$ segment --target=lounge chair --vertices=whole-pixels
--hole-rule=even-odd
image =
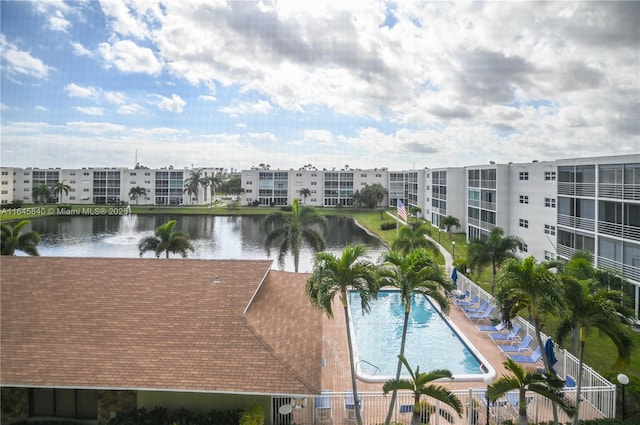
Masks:
[[[468,301],[454,301],[455,305],[462,307],[469,307],[476,304],[479,300],[479,295],[475,295]]]
[[[509,354],[508,356],[513,360],[520,363],[537,363],[542,357],[540,347],[537,347],[535,351],[530,355],[515,355]]]
[[[482,324],[476,326],[479,331],[488,332],[500,332],[506,328],[506,322],[501,322],[496,325]]]
[[[352,390],[347,390],[346,394],[344,398],[344,415],[345,419],[350,420],[356,420],[356,414],[355,409],[357,405],[362,414],[362,397],[360,393],[358,393],[357,402],[358,403],[354,403],[353,392]]]
[[[565,389],[573,389],[576,387],[576,383],[574,378],[570,375],[566,375],[565,384]]]
[[[475,321],[483,320],[489,318],[491,314],[492,314],[495,307],[493,305],[489,305],[485,311],[477,313],[472,313],[466,314],[469,319],[472,320],[477,320]]]
[[[479,313],[483,312],[487,307],[488,309],[489,304],[488,300],[483,300],[479,307],[464,307],[462,308],[463,312],[468,313]]]
[[[470,296],[470,291],[467,289],[465,292],[458,295],[455,297],[459,300],[462,300]]]
[[[520,331],[521,327],[519,324],[515,324],[509,333],[493,333],[489,334],[489,336],[492,340],[497,341],[512,341],[516,338],[519,331]]]
[[[518,345],[498,345],[498,346],[502,352],[519,353],[526,351],[529,347],[533,339],[531,335],[526,335]]]
[[[320,396],[315,398],[315,419],[316,423],[332,422],[332,401],[331,397],[327,395],[330,391],[328,390],[322,390]]]

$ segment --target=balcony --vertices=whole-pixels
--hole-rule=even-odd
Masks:
[[[565,215],[558,215],[558,225],[578,229],[594,232],[595,230],[595,219],[588,219],[580,217],[576,217]]]

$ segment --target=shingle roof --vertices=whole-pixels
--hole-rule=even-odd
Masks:
[[[304,293],[304,283],[309,275],[272,271],[270,260],[129,259],[26,257],[1,257],[0,379],[3,386],[186,390],[214,392],[308,394],[320,392],[322,337],[321,313],[310,304]],[[215,276],[219,276],[221,283],[214,283]]]

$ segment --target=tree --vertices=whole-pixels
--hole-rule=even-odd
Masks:
[[[369,208],[374,209],[383,201],[388,192],[380,183],[374,183],[376,184],[366,185],[360,192],[360,198],[359,200]]]
[[[45,183],[41,183],[33,188],[32,196],[36,203],[46,203],[51,195],[51,190]]]
[[[429,296],[437,302],[443,312],[447,313],[449,309],[449,303],[441,288],[450,289],[445,276],[441,268],[429,254],[426,249],[421,247],[414,250],[407,254],[402,254],[395,251],[390,251],[385,254],[383,266],[380,270],[380,287],[389,286],[399,289],[401,302],[405,307],[398,365],[395,379],[399,381],[404,355],[412,299],[414,295]],[[389,424],[394,410],[397,390],[393,391],[385,424]]]
[[[21,234],[23,228],[31,222],[28,220],[23,220],[12,227],[7,224],[0,224],[0,254],[3,255],[14,256],[16,250],[22,251],[31,256],[40,256],[36,246],[40,241],[40,236],[37,232],[32,230]]]
[[[461,226],[459,220],[455,217],[450,215],[443,218],[440,223],[440,228],[446,229],[449,239],[451,239],[451,228],[456,227],[454,228],[459,229]]]
[[[410,208],[410,213],[417,221],[418,216],[422,211],[422,209],[420,207],[414,206]]]
[[[306,198],[310,196],[311,196],[311,192],[309,188],[301,188],[299,192],[300,196],[302,197],[305,204],[306,204]]]
[[[453,379],[452,373],[448,370],[444,369],[439,369],[428,372],[420,372],[418,365],[413,372],[404,356],[398,356],[401,364],[405,366],[411,376],[410,380],[396,378],[385,382],[383,385],[383,392],[386,396],[390,391],[407,390],[413,392],[414,398],[414,407],[411,421],[411,425],[419,425],[423,423],[421,417],[421,406],[420,399],[422,395],[428,396],[440,401],[453,408],[460,418],[463,410],[462,404],[458,397],[443,386],[430,384],[430,382],[443,378]],[[390,419],[387,419],[387,425]]]
[[[548,399],[555,405],[560,406],[564,412],[571,417],[575,412],[575,408],[568,403],[561,390],[565,382],[558,378],[552,373],[546,373],[535,370],[526,371],[521,365],[517,364],[514,360],[509,358],[503,363],[506,369],[512,373],[512,376],[507,375],[503,375],[487,388],[487,394],[490,401],[494,402],[507,393],[514,390],[518,390],[518,425],[528,425],[527,406],[527,402],[526,395],[527,391],[531,391]]]
[[[424,236],[432,234],[429,228],[426,224],[420,224],[414,223],[414,225],[401,227],[399,231],[398,238],[392,243],[392,249],[407,254],[416,248],[423,247],[431,250],[435,253],[438,253],[438,248],[429,240]]]
[[[169,258],[169,253],[180,254],[183,258],[187,258],[187,251],[194,251],[188,235],[182,232],[176,232],[175,228],[177,220],[171,220],[155,229],[155,236],[148,236],[141,239],[138,245],[141,258],[146,251],[154,251],[158,259],[162,253],[166,252],[166,258]]]
[[[487,240],[472,240],[468,249],[468,259],[470,266],[478,271],[480,268],[490,264],[492,265],[492,273],[491,292],[495,292],[495,283],[498,265],[504,260],[508,258],[514,258],[516,249],[522,249],[524,243],[520,238],[513,236],[504,237],[504,231],[501,227],[496,227],[491,231]]]
[[[191,170],[191,174],[184,182],[184,189],[183,193],[187,193],[190,198],[190,202],[192,205],[192,195],[196,194],[196,203],[199,203],[198,197],[199,189],[200,184],[201,186],[201,181],[203,177],[202,174],[202,170]]]
[[[68,195],[69,191],[71,188],[71,186],[65,183],[64,179],[63,181],[54,183],[51,188],[51,193],[53,196],[58,198],[58,203],[60,203],[61,199],[60,200],[62,191],[66,195]]]
[[[537,263],[533,255],[522,260],[514,258],[508,258],[502,263],[498,278],[498,288],[496,297],[502,316],[502,320],[508,323],[521,312],[526,312],[522,315],[528,318],[533,324],[537,343],[539,347],[543,347],[541,333],[546,313],[560,311],[564,306],[564,295],[559,277],[549,269],[554,267],[555,263]],[[542,356],[547,374],[553,374],[553,370],[546,353],[543,349]],[[558,423],[557,408],[553,404],[554,421]]]
[[[280,269],[284,269],[284,263],[287,252],[291,252],[294,259],[294,271],[298,273],[301,246],[304,241],[307,244],[316,252],[321,251],[325,249],[325,236],[328,231],[328,222],[326,218],[318,214],[317,210],[309,206],[300,206],[299,200],[296,197],[293,201],[291,214],[286,214],[280,211],[275,212],[270,214],[265,218],[264,225],[267,235],[265,241],[265,247],[269,256],[271,246],[275,243],[279,243],[279,247],[278,262]],[[317,232],[319,227],[322,232]]]
[[[375,265],[364,259],[368,249],[363,244],[353,246],[346,246],[340,258],[330,253],[320,252],[316,254],[312,275],[307,281],[305,289],[313,305],[320,309],[331,319],[333,315],[332,307],[335,296],[338,296],[344,311],[352,383],[353,399],[357,401],[358,397],[352,338],[351,334],[348,301],[348,290],[354,290],[360,294],[362,311],[366,312],[370,311],[370,301],[377,295],[377,275]],[[360,413],[360,408],[355,408],[357,424],[362,425],[362,419]]]
[[[624,321],[626,317],[632,317],[634,311],[618,304],[620,293],[602,288],[591,278],[581,279],[566,274],[563,278],[567,308],[563,309],[562,314],[563,318],[558,328],[556,337],[560,343],[564,340],[566,336],[577,329],[579,337],[578,357],[579,361],[579,371],[577,375],[576,404],[576,415],[573,421],[574,425],[578,424],[582,383],[583,360],[585,351],[587,336],[592,329],[597,329],[611,340],[616,347],[617,355],[616,366],[620,367],[628,364],[633,346],[633,341],[629,334],[628,328]]]
[[[140,203],[139,202],[139,197],[145,197],[147,193],[146,189],[142,187],[138,186],[134,187],[132,187],[129,192],[129,198],[132,199],[136,198],[136,204]]]
[[[213,205],[215,195],[218,190],[222,189],[223,185],[223,178],[221,173],[216,173],[209,176],[205,177],[201,180],[206,182],[205,187],[208,187],[210,192],[211,205]]]

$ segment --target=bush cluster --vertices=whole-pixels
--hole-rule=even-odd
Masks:
[[[213,410],[207,413],[195,413],[183,408],[171,413],[165,408],[157,407],[151,411],[144,408],[118,414],[108,422],[108,425],[238,425],[244,409],[220,410]]]
[[[397,227],[397,223],[394,221],[386,221],[381,224],[381,230],[387,230],[394,229]]]

